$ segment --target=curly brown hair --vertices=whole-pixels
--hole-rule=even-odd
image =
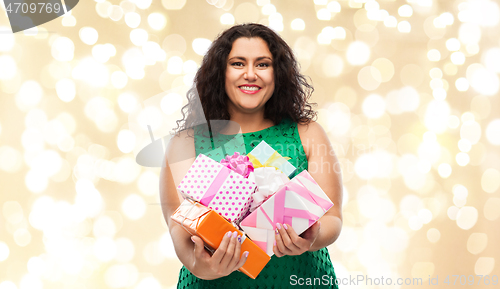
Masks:
[[[225,78],[227,59],[234,41],[241,37],[252,38],[257,36],[266,42],[273,57],[273,61],[275,85],[274,93],[265,105],[264,117],[271,120],[276,124],[280,123],[283,118],[288,117],[294,122],[305,124],[316,118],[317,112],[313,110],[312,106],[317,104],[307,102],[315,89],[308,82],[305,76],[300,73],[300,68],[292,50],[284,40],[269,27],[254,23],[247,23],[233,26],[220,34],[212,44],[203,58],[201,66],[195,75],[193,87],[187,92],[188,104],[182,108],[183,119],[176,122],[178,131],[184,130],[209,120],[229,120],[230,116],[227,107],[228,97],[225,90]]]

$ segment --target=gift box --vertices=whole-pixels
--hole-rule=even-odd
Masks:
[[[262,167],[256,169],[250,173],[248,179],[257,184],[257,189],[252,196],[252,201],[250,207],[250,212],[252,212],[280,188],[291,180],[281,171],[274,167]]]
[[[251,152],[247,154],[250,160],[253,164],[255,169],[261,167],[274,167],[280,170],[284,173],[289,177],[295,173],[296,169],[293,165],[288,162],[289,157],[283,157],[268,144],[264,141],[261,141]]]
[[[204,205],[214,210],[229,221],[238,223],[247,213],[251,204],[252,196],[256,188],[256,184],[252,182],[221,164],[202,154],[199,154],[178,187],[182,194],[190,197]]]
[[[240,226],[251,239],[255,243],[271,257],[273,254],[273,247],[275,236],[276,223],[291,225],[297,234],[301,234],[311,226],[333,206],[332,202],[316,182],[307,171],[303,171],[282,187],[273,195],[254,211],[241,221]]]
[[[196,235],[203,239],[206,247],[212,252],[219,247],[225,234],[229,231],[237,231],[239,236],[244,239],[241,246],[241,255],[247,250],[249,253],[246,262],[239,270],[240,271],[253,279],[255,279],[271,258],[260,248],[248,238],[239,230],[217,213],[201,204],[190,199],[185,199],[171,217],[176,222],[183,226],[191,235]]]

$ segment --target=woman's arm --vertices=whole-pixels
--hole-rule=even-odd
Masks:
[[[299,125],[298,129],[308,160],[308,171],[315,180],[334,204],[334,205],[325,215],[320,218],[320,230],[319,234],[309,250],[310,251],[316,251],[331,244],[337,239],[340,234],[342,226],[342,197],[343,193],[340,164],[336,156],[332,146],[323,128],[316,122],[312,122],[308,125]]]
[[[285,255],[296,255],[301,254],[306,251],[316,251],[331,244],[337,239],[340,234],[342,223],[342,185],[340,169],[340,165],[329,140],[323,128],[317,123],[313,121],[307,125],[298,125],[298,130],[308,161],[308,171],[322,189],[335,205],[321,217],[318,222],[305,231],[301,237],[296,234],[292,227],[280,224],[276,238],[275,254],[279,257]]]
[[[182,199],[176,188],[187,171],[195,159],[194,140],[185,133],[173,137],[170,141],[165,154],[165,162],[160,174],[160,196],[163,214],[168,226],[177,256],[186,268],[194,275],[201,279],[211,280],[225,276],[241,267],[245,262],[248,255],[243,254],[240,260],[241,244],[237,241],[236,234],[226,234],[219,247],[212,256],[204,249],[203,241],[197,236],[192,236],[180,225],[173,221],[170,217],[179,206]]]

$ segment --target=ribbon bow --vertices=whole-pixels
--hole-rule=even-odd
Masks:
[[[274,167],[278,169],[286,162],[290,159],[292,158],[288,157],[284,157],[280,155],[276,150],[266,161],[263,165],[255,156],[254,156],[250,153],[246,155],[250,158],[248,159],[253,163],[254,169],[262,167]]]
[[[288,182],[289,178],[282,172],[274,167],[262,167],[257,169],[249,175],[248,179],[256,183],[258,188],[252,196],[252,202],[250,208],[250,212],[252,212],[264,202],[280,188]]]

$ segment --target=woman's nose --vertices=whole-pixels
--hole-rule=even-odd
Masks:
[[[244,75],[244,78],[250,80],[256,80],[257,76],[255,71],[253,67],[249,66],[247,69],[247,70]]]

